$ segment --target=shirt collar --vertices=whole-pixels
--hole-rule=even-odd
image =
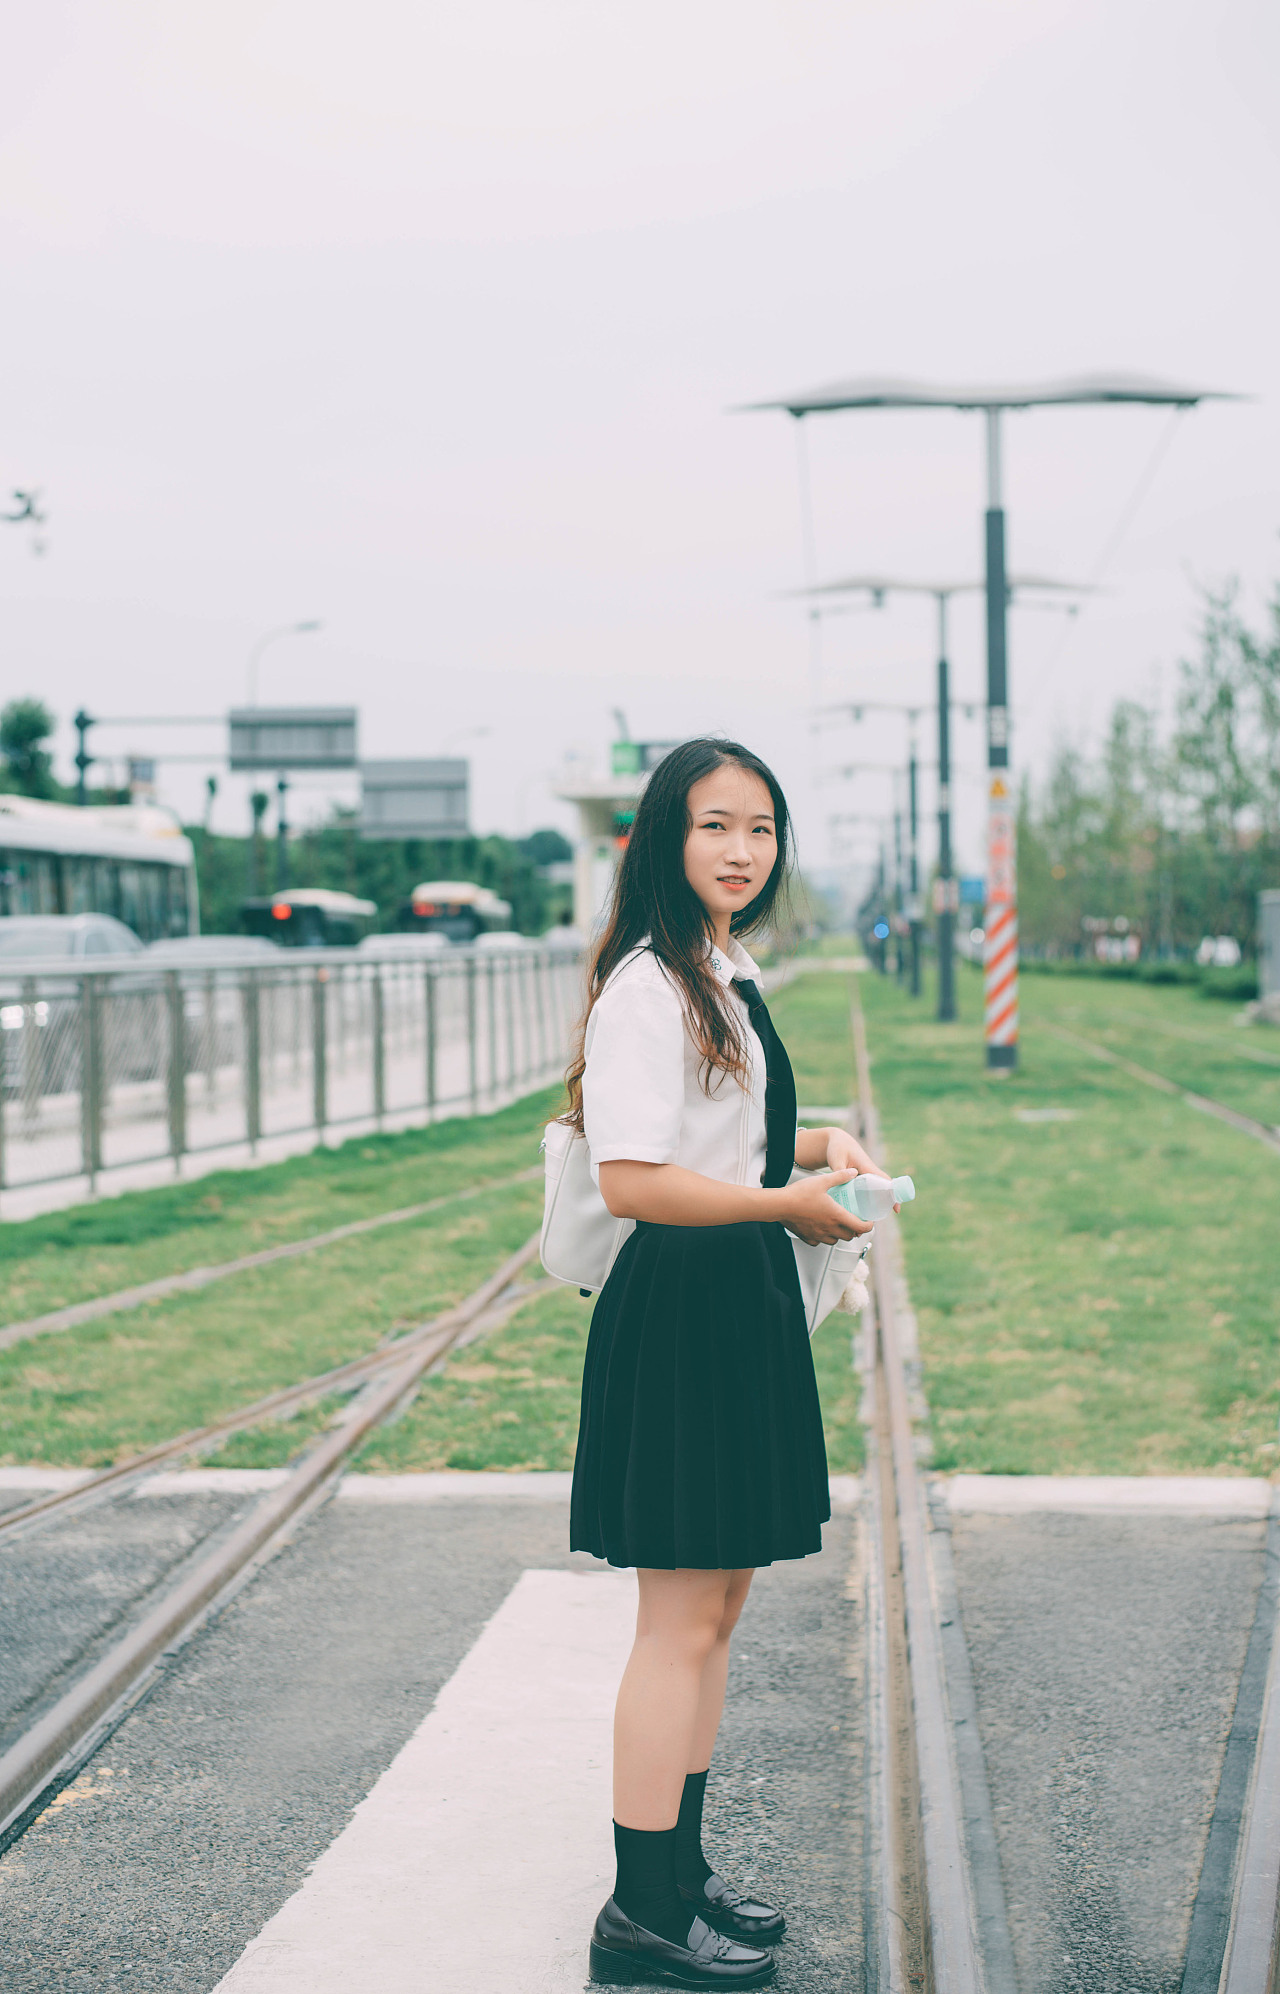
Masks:
[[[714,945],[709,948],[710,967],[725,988],[734,980],[748,979],[758,981],[760,974],[759,968],[737,939],[731,936],[727,948],[723,950]]]
[[[721,984],[727,988],[731,982],[737,979],[749,979],[757,982],[761,974],[759,967],[736,938],[731,937],[727,949],[723,951],[713,945],[709,945],[708,952],[711,967]],[[633,953],[639,954],[650,945],[650,938],[646,936]]]

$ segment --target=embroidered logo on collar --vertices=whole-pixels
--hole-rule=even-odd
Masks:
[[[713,953],[711,957],[711,966],[715,972],[720,973],[723,967],[723,964],[719,955]]]

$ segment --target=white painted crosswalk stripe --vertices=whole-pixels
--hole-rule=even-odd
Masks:
[[[441,1692],[436,1704],[298,1890],[249,1946],[214,1994],[512,1994],[578,1994],[585,1981],[590,1923],[612,1884],[610,1750],[613,1701],[634,1628],[636,1594],[633,1574],[526,1571]]]

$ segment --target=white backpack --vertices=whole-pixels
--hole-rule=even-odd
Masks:
[[[611,1215],[592,1177],[587,1140],[562,1119],[547,1124],[542,1145],[545,1158],[545,1197],[540,1259],[547,1274],[588,1294],[602,1289],[622,1247],[634,1229],[635,1221]],[[839,1305],[848,1288],[859,1288],[858,1270],[873,1236],[870,1232],[853,1240],[812,1247],[791,1234],[809,1334]]]

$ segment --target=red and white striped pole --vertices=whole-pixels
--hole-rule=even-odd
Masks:
[[[1007,588],[1001,466],[1000,407],[986,407],[988,506],[986,514],[986,587],[988,678],[988,767],[989,771],[986,903],[984,925],[984,1031],[987,1068],[1008,1070],[1017,1066],[1018,1030],[1018,935],[1014,807],[1009,774],[1009,728],[1007,682]]]
[[[1018,1032],[1018,923],[1016,889],[1015,824],[1009,783],[1005,774],[994,770],[989,782],[986,910],[984,924],[984,1032],[988,1067],[1008,1068],[1016,1064]]]

